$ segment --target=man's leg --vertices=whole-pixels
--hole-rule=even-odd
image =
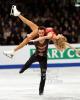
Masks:
[[[46,80],[46,76],[47,64],[47,58],[45,58],[41,61],[40,62],[41,74],[41,79],[39,87],[39,95],[42,95],[44,91],[45,82]]]
[[[34,53],[25,64],[21,69],[19,72],[20,73],[22,73],[31,66],[32,63],[37,61],[37,58]]]

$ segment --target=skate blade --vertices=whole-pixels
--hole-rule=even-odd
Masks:
[[[11,55],[3,53],[3,54],[9,58],[13,58],[13,55]]]

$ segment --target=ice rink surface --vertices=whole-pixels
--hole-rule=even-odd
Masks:
[[[47,73],[46,85],[45,86],[44,95],[40,96],[39,97],[38,91],[40,79],[40,69],[38,68],[31,68],[26,71],[22,74],[19,74],[19,70],[21,69],[0,69],[0,100],[80,100],[80,67],[65,67],[61,68],[48,68]]]

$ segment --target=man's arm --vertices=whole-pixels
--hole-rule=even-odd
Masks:
[[[29,41],[31,42],[35,42],[43,40],[48,39],[48,36],[42,36],[44,37],[40,37],[36,39]]]
[[[52,33],[50,31],[47,35],[47,36],[40,37],[36,39],[30,41],[34,42],[47,39],[51,39],[52,35]]]

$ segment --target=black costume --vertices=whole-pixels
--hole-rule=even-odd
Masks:
[[[19,73],[23,73],[24,71],[30,67],[33,62],[39,62],[41,70],[41,79],[39,89],[39,93],[40,95],[43,94],[44,88],[46,77],[47,63],[47,56],[48,42],[49,42],[46,38],[46,41],[45,39],[43,43],[41,43],[38,41],[34,43],[36,48],[36,52],[32,55],[22,68]]]

